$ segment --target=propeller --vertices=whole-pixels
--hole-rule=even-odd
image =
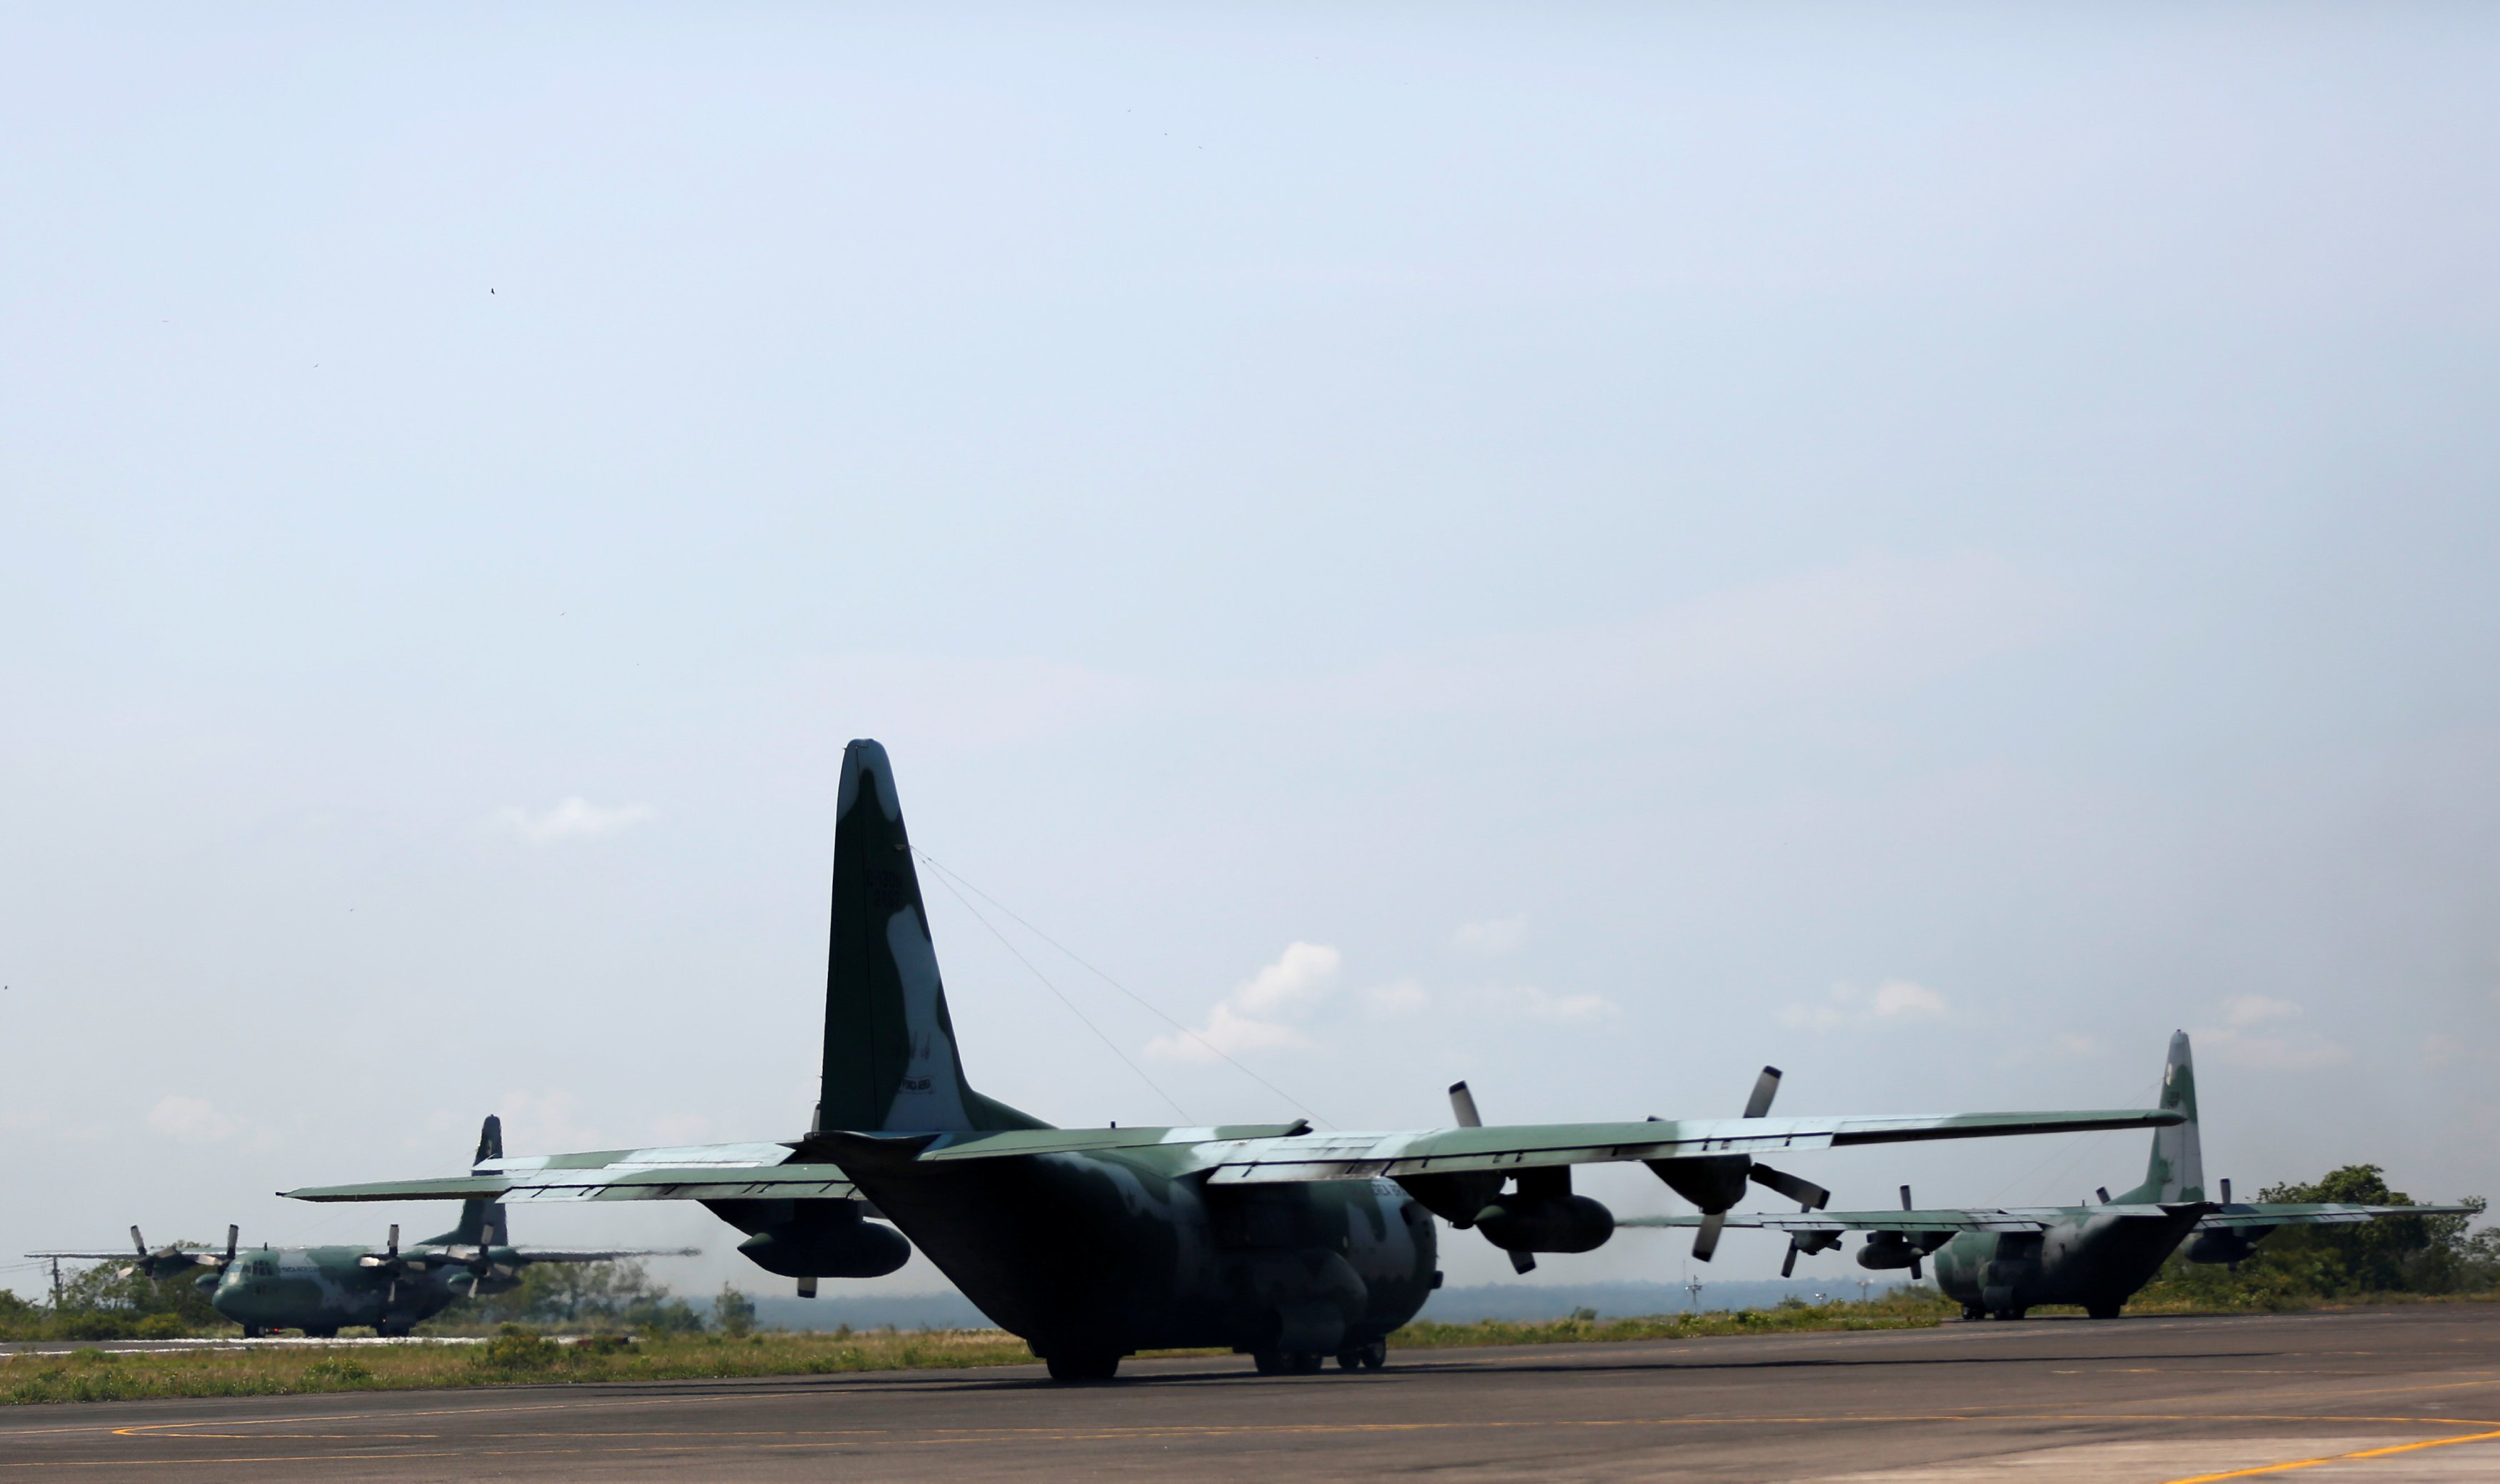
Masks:
[[[1802,1211],[1821,1209],[1829,1204],[1830,1192],[1817,1183],[1747,1159],[1744,1178],[1798,1203]],[[1751,1091],[1741,1116],[1746,1120],[1766,1117],[1772,1106],[1784,1075],[1777,1067],[1764,1066]],[[1725,1207],[1717,1211],[1706,1210],[1697,1230],[1692,1255],[1696,1261],[1712,1261],[1725,1227]],[[1783,1276],[1793,1267],[1797,1251],[1796,1238],[1793,1237]]]
[[[1914,1245],[1909,1265],[1909,1272],[1913,1281],[1920,1281],[1924,1280],[1923,1259]],[[1904,1184],[1899,1187],[1901,1205],[1905,1211],[1913,1208],[1911,1185]]]
[[[388,1270],[390,1280],[386,1295],[385,1307],[395,1303],[400,1279],[406,1271],[412,1268],[422,1270],[423,1263],[405,1260],[400,1255],[400,1225],[395,1223],[389,1226],[385,1251],[379,1255],[366,1253],[358,1258],[358,1265],[368,1269]]]
[[[1482,1126],[1482,1120],[1468,1084],[1463,1080],[1450,1085],[1448,1091],[1457,1127],[1477,1128]],[[1532,1253],[1510,1249],[1509,1258],[1516,1272],[1523,1275],[1534,1270],[1537,1264]]]
[[[498,1230],[491,1222],[481,1225],[479,1240],[469,1265],[471,1272],[469,1287],[472,1299],[480,1297],[481,1285],[492,1277],[495,1268],[491,1257]]]

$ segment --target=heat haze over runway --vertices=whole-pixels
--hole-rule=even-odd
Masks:
[[[1258,1377],[1240,1357],[1140,1361],[1114,1385],[1053,1388],[1037,1367],[736,1382],[331,1396],[17,1408],[0,1420],[0,1477],[181,1477],[199,1480],[603,1479],[675,1476],[747,1479],[1325,1478],[1422,1469],[1484,1479],[1766,1479],[2153,1481],[2268,1476],[2382,1481],[2484,1478],[2500,1473],[2500,1312],[2479,1303],[2318,1314],[1950,1325],[1938,1330],[1399,1353],[1382,1373]]]

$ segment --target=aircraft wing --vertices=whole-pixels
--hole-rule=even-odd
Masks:
[[[1859,1144],[2156,1126],[2176,1121],[2176,1115],[2153,1110],[1660,1121],[1617,1124],[1483,1126],[1383,1134],[1312,1134],[1210,1142],[1197,1152],[1216,1184],[1293,1182],[1514,1170],[1589,1163],[1674,1160],[1724,1154],[1757,1155]]]
[[[1722,1223],[1728,1228],[1759,1228],[1793,1236],[1836,1235],[1848,1232],[2038,1232],[2075,1213],[2072,1208],[1963,1208],[1806,1212],[1792,1214],[1727,1212]],[[1698,1228],[1708,1219],[1698,1214],[1620,1218],[1615,1225],[1629,1228]],[[2144,1208],[2153,1214],[2160,1214],[2159,1206]]]
[[[2204,1216],[2197,1224],[2198,1231],[2293,1225],[2355,1224],[2386,1216],[2475,1214],[2478,1208],[2467,1205],[2374,1205],[2329,1203],[2236,1203]]]
[[[279,1193],[289,1198],[319,1202],[486,1199],[508,1201],[850,1199],[856,1192],[841,1169],[822,1162],[798,1162],[789,1143],[756,1143],[663,1147],[486,1160],[465,1176],[309,1187]]]
[[[691,1257],[701,1255],[701,1248],[663,1249],[570,1250],[555,1250],[531,1247],[514,1250],[511,1255],[519,1263],[592,1263],[633,1258],[665,1257]]]
[[[2176,1112],[2154,1109],[1699,1120],[1545,1125],[1494,1125],[1383,1133],[1311,1133],[1302,1125],[1263,1128],[1167,1128],[1013,1131],[996,1134],[887,1137],[835,1133],[813,1136],[802,1149],[843,1163],[946,1162],[1044,1154],[1176,1147],[1185,1168],[1206,1171],[1212,1184],[1304,1182],[1515,1170],[1587,1163],[1659,1161],[1932,1139],[2158,1127],[2183,1121]]]
[[[60,1251],[29,1252],[21,1255],[29,1259],[96,1262],[127,1262],[135,1265],[150,1261],[163,1262],[174,1259],[222,1259],[223,1249],[202,1246],[185,1246],[172,1249],[158,1248],[142,1253],[127,1248],[110,1252],[72,1252]]]
[[[1159,1149],[1176,1155],[1183,1170],[1221,1184],[1303,1182],[1482,1171],[1602,1162],[1658,1161],[1919,1140],[2158,1127],[2182,1122],[2177,1112],[2155,1109],[1699,1120],[1447,1128],[1383,1133],[1310,1133],[1307,1124],[1027,1130],[967,1134],[873,1135],[837,1132],[812,1135],[799,1142],[686,1146],[487,1160],[467,1176],[301,1188],[281,1195],[317,1202],[465,1199],[518,1201],[798,1199],[856,1199],[844,1166],[860,1161],[880,1165]]]

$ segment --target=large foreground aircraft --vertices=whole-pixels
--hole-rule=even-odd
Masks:
[[[395,1224],[380,1251],[353,1245],[237,1248],[238,1230],[230,1225],[224,1249],[174,1245],[148,1250],[135,1226],[131,1253],[33,1253],[30,1258],[116,1262],[158,1278],[206,1268],[197,1281],[218,1312],[242,1327],[247,1339],[291,1328],[312,1336],[335,1336],[344,1326],[370,1326],[382,1336],[402,1336],[459,1298],[501,1294],[518,1286],[520,1270],[537,1263],[588,1263],[630,1257],[695,1254],[633,1250],[559,1251],[512,1247],[503,1205],[486,1199],[465,1200],[456,1228],[403,1248]],[[500,1119],[490,1114],[481,1127],[477,1162],[503,1158]]]
[[[2386,1217],[2468,1213],[2477,1208],[2463,1205],[2369,1205],[2324,1203],[2234,1203],[2225,1178],[2218,1202],[2206,1199],[2190,1043],[2185,1030],[2171,1038],[2159,1104],[2185,1120],[2156,1130],[2144,1183],[2113,1199],[2102,1189],[2099,1204],[2054,1207],[1912,1209],[1909,1187],[1902,1187],[1902,1210],[1805,1211],[1794,1215],[1730,1214],[1716,1218],[1723,1226],[1773,1230],[1791,1237],[1782,1276],[1791,1274],[1797,1255],[1837,1248],[1847,1231],[1870,1233],[1858,1261],[1872,1270],[1904,1269],[1920,1278],[1922,1259],[1932,1253],[1939,1286],[1971,1318],[2021,1319],[2030,1307],[2048,1304],[2081,1305],[2091,1318],[2114,1318],[2186,1237],[2193,1236],[2187,1256],[2192,1262],[2236,1264],[2276,1229],[2289,1225],[2352,1224]],[[1701,1227],[1707,1218],[1677,1216],[1628,1218],[1628,1227]]]
[[[899,1269],[914,1244],[995,1323],[1026,1339],[1059,1379],[1109,1379],[1123,1356],[1141,1349],[1220,1346],[1254,1355],[1261,1369],[1316,1369],[1331,1353],[1348,1369],[1383,1365],[1386,1336],[1414,1315],[1436,1283],[1434,1214],[1516,1253],[1590,1251],[1612,1236],[1612,1213],[1570,1189],[1574,1164],[1638,1161],[1708,1213],[1731,1208],[1751,1183],[1815,1189],[1755,1162],[1758,1154],[1893,1141],[2162,1126],[2180,1115],[2156,1110],[1768,1118],[1439,1128],[1388,1133],[1314,1133],[1307,1121],[1219,1127],[1059,1129],[973,1091],[963,1072],[892,773],[882,746],[860,740],[846,749],[839,793],[821,1095],[810,1133],[786,1141],[623,1150],[478,1162],[467,1177],[308,1188],[287,1193],[310,1201],[694,1199],[751,1236],[740,1250],[812,1294],[816,1277],[875,1276]]]

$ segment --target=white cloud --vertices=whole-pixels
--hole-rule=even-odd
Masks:
[[[1583,993],[1557,995],[1532,985],[1491,986],[1469,991],[1464,999],[1472,1007],[1501,1015],[1551,1023],[1580,1023],[1617,1012],[1618,1006],[1600,994]]]
[[[1825,1031],[1882,1023],[1899,1023],[1942,1018],[1948,1011],[1947,1002],[1938,992],[1907,979],[1890,979],[1870,991],[1847,982],[1834,984],[1821,1005],[1790,1006],[1782,1012],[1783,1023],[1792,1028]]]
[[[1386,1018],[1414,1013],[1428,1006],[1431,999],[1421,983],[1408,976],[1363,991],[1362,998],[1365,1006],[1375,1017]]]
[[[510,1153],[563,1152],[597,1147],[603,1142],[596,1130],[577,1119],[577,1100],[570,1093],[559,1091],[539,1093],[523,1090],[504,1093],[496,1109],[503,1121],[506,1148]]]
[[[186,1142],[205,1142],[221,1140],[231,1137],[242,1128],[240,1121],[220,1111],[207,1100],[169,1094],[158,1101],[147,1117],[149,1128]]]
[[[2352,1060],[2352,1050],[2309,1027],[2293,1024],[2307,1013],[2301,1005],[2252,993],[2232,998],[2223,1004],[2224,1026],[2190,1031],[2196,1042],[2225,1064],[2271,1071],[2311,1071],[2343,1064]]]
[[[1703,720],[1770,706],[1898,691],[2038,643],[2069,622],[2078,601],[2056,581],[1985,552],[1963,551],[1924,557],[1900,557],[1878,551],[1756,585],[1724,590],[1637,618],[1398,656],[1296,691],[1302,705],[1360,713],[1474,711],[1495,708],[1538,713],[1648,714],[1659,720]]]
[[[2274,1020],[2297,1017],[2304,1013],[2302,1006],[2291,1003],[2253,994],[2233,998],[2224,1004],[2225,1022],[2232,1027],[2249,1027]]]
[[[652,1141],[660,1146],[712,1142],[721,1138],[717,1121],[707,1115],[692,1113],[671,1113],[655,1117],[650,1124]]]
[[[1155,1037],[1146,1047],[1147,1054],[1158,1058],[1203,1061],[1222,1055],[1308,1044],[1308,1037],[1287,1021],[1306,1016],[1332,989],[1342,955],[1333,947],[1299,941],[1290,944],[1277,961],[1265,967],[1213,1006],[1204,1024],[1188,1033]]]
[[[569,840],[598,839],[617,835],[657,817],[657,811],[651,805],[640,803],[609,807],[594,805],[579,796],[569,797],[543,813],[533,814],[518,807],[506,808],[494,816],[494,825],[531,842],[543,844]]]
[[[1490,957],[1517,950],[1526,941],[1528,922],[1525,913],[1463,925],[1453,937],[1453,946],[1461,951]]]

